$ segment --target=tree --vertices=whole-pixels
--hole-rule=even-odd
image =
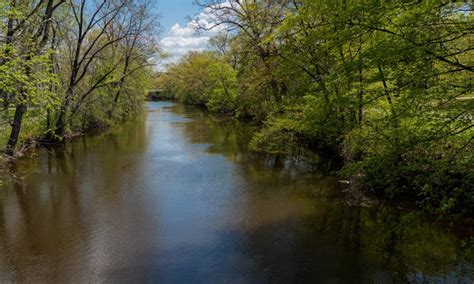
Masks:
[[[38,76],[44,72],[33,74],[33,68],[37,67],[41,70],[49,70],[47,64],[49,57],[43,55],[46,46],[50,38],[50,33],[53,20],[53,13],[66,1],[60,0],[36,1],[26,4],[13,0],[7,5],[3,4],[2,6],[7,8],[6,19],[6,31],[1,33],[6,35],[4,42],[2,44],[2,48],[3,55],[0,64],[5,70],[6,75],[3,81],[2,93],[4,94],[4,99],[11,99],[13,96],[16,104],[14,117],[12,124],[10,136],[8,140],[6,151],[7,155],[13,155],[17,144],[21,129],[24,114],[26,113],[28,104],[30,100],[34,99],[35,85],[44,83],[44,77],[48,77],[48,73],[43,76]],[[16,96],[8,95],[7,90],[11,91],[12,86],[9,84],[14,84],[19,91]],[[10,72],[16,69],[15,73]]]
[[[145,74],[151,78],[153,58],[157,55],[156,30],[157,25],[156,18],[151,13],[151,2],[147,0],[99,0],[95,1],[77,0],[39,0],[33,1],[1,0],[0,5],[0,63],[0,93],[4,107],[3,117],[7,122],[12,119],[12,126],[8,139],[6,152],[12,156],[19,141],[25,142],[27,138],[34,139],[62,141],[66,134],[66,128],[71,127],[78,131],[91,126],[85,119],[92,121],[97,119],[113,121],[125,117],[129,111],[123,108],[137,108],[143,100],[146,87],[148,83]],[[118,106],[121,94],[128,94],[123,105]],[[104,108],[98,108],[93,105],[99,103],[96,99],[108,105]],[[137,88],[133,80],[141,80],[140,87]],[[113,117],[113,113],[119,109],[120,116]],[[24,127],[28,128],[28,133],[21,134]],[[15,106],[15,113],[11,114],[11,106]],[[27,113],[27,108],[31,108],[31,114]],[[91,114],[92,109],[100,110]]]
[[[197,1],[216,21],[215,25],[223,26],[227,32],[226,36],[215,37],[210,43],[217,57],[229,63],[236,75],[235,115],[250,116],[264,125],[251,142],[253,149],[282,154],[295,153],[294,148],[304,147],[340,158],[346,163],[341,174],[347,175],[360,190],[390,198],[407,198],[444,212],[473,213],[474,196],[470,190],[474,185],[474,174],[468,165],[472,162],[474,124],[472,115],[473,101],[473,66],[474,62],[472,2],[466,1],[457,2],[435,1],[323,1],[305,0],[289,1],[250,0],[246,1]],[[203,67],[199,60],[190,60],[191,56],[170,69],[169,73],[172,77],[169,90],[186,98],[185,102],[199,102],[212,109],[216,106],[209,97],[202,97],[213,78],[210,66]],[[202,29],[211,29],[215,26],[203,26]]]

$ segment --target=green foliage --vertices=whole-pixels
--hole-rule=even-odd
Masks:
[[[178,63],[171,67],[168,72],[161,75],[159,84],[165,93],[171,93],[175,98],[184,103],[196,105],[203,105],[214,111],[231,114],[235,112],[237,108],[236,102],[237,94],[237,84],[236,71],[227,63],[214,53],[208,52],[198,53],[194,52],[186,56]]]
[[[15,102],[26,101],[31,102],[33,106],[44,104],[51,107],[57,102],[57,98],[54,93],[50,91],[51,87],[57,86],[59,82],[57,77],[52,70],[52,63],[50,59],[50,51],[40,55],[32,54],[28,54],[28,60],[24,60],[20,51],[10,45],[0,45],[0,57],[3,61],[3,64],[0,64],[0,91],[10,94],[10,96],[15,98]]]
[[[250,147],[255,150],[258,150],[274,154],[293,155],[299,149],[297,149],[300,139],[299,139],[297,130],[300,128],[298,123],[290,117],[279,117],[266,121],[266,126],[255,135],[250,143]]]
[[[4,107],[4,114],[3,119],[10,119],[14,114],[14,108],[16,104],[23,103],[29,105],[30,111],[23,119],[23,126],[24,130],[19,137],[19,145],[29,140],[33,137],[39,137],[45,132],[45,121],[49,111],[58,106],[60,101],[57,93],[53,91],[59,86],[59,79],[53,70],[52,63],[50,59],[52,51],[47,51],[41,54],[27,53],[28,60],[25,60],[24,55],[21,51],[10,45],[0,45],[0,57],[4,60],[0,67],[0,89],[2,94],[9,94],[1,99]],[[9,136],[9,129],[5,123],[0,127],[0,143],[5,145]]]
[[[65,139],[68,135],[80,133],[95,128],[102,129],[119,122],[138,112],[150,87],[153,73],[149,61],[157,54],[154,19],[149,12],[151,3],[147,1],[134,1],[121,5],[110,3],[96,6],[88,1],[71,2],[50,0],[44,1],[0,1],[0,102],[3,106],[0,127],[0,143],[6,145],[6,154],[13,156],[16,149],[36,140],[50,142],[55,142]]]
[[[316,151],[331,151],[344,158],[345,166],[341,174],[352,176],[359,188],[369,193],[387,198],[415,200],[421,207],[445,213],[473,214],[473,150],[474,123],[472,111],[474,107],[474,56],[472,26],[473,20],[472,3],[439,1],[325,1],[302,0],[298,1],[256,1],[248,2],[232,1],[234,9],[208,7],[220,20],[236,30],[230,40],[220,37],[213,40],[210,44],[219,51],[200,55],[192,54],[167,72],[168,90],[184,102],[204,105],[213,110],[226,112],[234,104],[234,115],[263,122],[263,127],[251,141],[252,149],[292,156],[301,146]],[[209,69],[220,70],[210,62],[225,62],[232,67],[237,81],[231,80],[236,92],[224,97]]]
[[[359,181],[362,187],[377,195],[384,195],[393,199],[406,199],[417,200],[420,206],[444,213],[457,213],[471,216],[474,212],[474,195],[472,189],[474,185],[474,176],[471,166],[474,161],[472,154],[473,148],[469,141],[470,137],[466,134],[460,137],[439,140],[435,142],[418,142],[419,137],[408,131],[395,134],[388,133],[380,134],[374,133],[369,129],[358,131],[353,131],[346,140],[346,145],[352,149],[346,149],[353,155],[358,152],[359,157],[355,157],[356,162],[349,164],[345,169],[351,174],[359,176]],[[397,147],[392,146],[386,139],[392,139],[397,138]]]

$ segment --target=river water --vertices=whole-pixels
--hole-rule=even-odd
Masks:
[[[20,179],[5,183],[0,191],[0,282],[119,283],[233,283],[400,282],[449,282],[472,283],[474,278],[472,241],[459,239],[437,223],[424,221],[414,213],[403,213],[380,206],[369,208],[347,206],[339,197],[337,182],[321,169],[310,169],[301,163],[282,160],[277,157],[250,153],[246,146],[254,128],[235,121],[210,115],[204,111],[167,102],[152,102],[147,105],[145,115],[103,135],[82,137],[63,147],[40,151],[33,157],[22,159],[15,168]]]

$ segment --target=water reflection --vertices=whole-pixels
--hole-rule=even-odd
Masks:
[[[335,179],[301,162],[289,161],[279,157],[249,153],[246,145],[255,128],[229,119],[212,116],[201,110],[161,102],[148,104],[148,115],[106,134],[78,139],[65,147],[42,151],[35,157],[23,160],[16,167],[24,179],[6,184],[0,192],[0,282],[163,282],[167,283],[232,282],[256,283],[267,282],[404,282],[408,281],[473,282],[473,245],[460,240],[438,225],[423,221],[414,214],[405,214],[382,207],[369,208],[347,207],[339,200]]]

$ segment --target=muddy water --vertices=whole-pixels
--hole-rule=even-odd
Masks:
[[[441,225],[423,221],[414,214],[402,213],[382,207],[362,208],[345,205],[338,196],[337,183],[321,169],[310,168],[300,163],[285,161],[279,157],[249,154],[246,145],[253,129],[237,122],[209,115],[200,110],[164,102],[149,103],[143,117],[106,134],[80,138],[65,147],[39,151],[34,157],[21,160],[16,169],[22,180],[6,182],[0,192],[0,282],[28,282],[193,283],[222,283],[407,282],[473,282],[473,244],[445,231]]]

